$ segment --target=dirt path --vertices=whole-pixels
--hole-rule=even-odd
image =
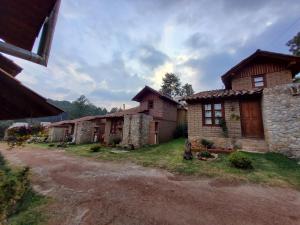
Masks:
[[[66,225],[148,225],[195,225],[209,224],[214,225],[253,225],[268,224],[273,225],[300,224],[300,192],[290,189],[264,187],[257,185],[235,185],[215,180],[204,179],[198,180],[178,179],[168,172],[154,169],[145,168],[129,163],[118,163],[100,162],[85,158],[71,156],[62,152],[36,149],[32,150],[27,149],[7,151],[0,144],[0,150],[11,163],[18,165],[29,165],[34,172],[33,181],[36,190],[55,199],[55,203],[50,205],[50,219],[49,224]]]

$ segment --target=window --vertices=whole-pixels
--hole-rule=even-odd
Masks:
[[[148,109],[153,109],[154,104],[153,100],[149,100],[148,103]]]
[[[203,107],[203,124],[206,125],[212,125],[210,126],[216,125],[216,126],[220,125],[222,117],[223,119],[224,117],[224,113],[223,104],[221,103],[216,103],[212,104],[204,104]]]
[[[255,87],[265,87],[265,76],[263,75],[256,75],[258,76],[253,76],[252,79],[252,86]]]

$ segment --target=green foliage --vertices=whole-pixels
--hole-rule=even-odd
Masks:
[[[39,125],[34,125],[36,126],[25,127],[25,126],[8,129],[7,133],[8,135],[7,142],[10,148],[12,148],[16,146],[21,146],[33,136],[31,135],[39,135],[43,132],[44,128],[43,127]]]
[[[212,141],[205,139],[201,139],[201,144],[208,149],[211,149],[213,147],[214,143]]]
[[[207,158],[213,158],[213,156],[210,152],[206,151],[201,151],[199,154],[200,157]]]
[[[160,90],[164,95],[169,96],[173,98],[173,97],[180,96],[181,94],[181,86],[180,79],[176,74],[170,73],[166,73],[163,79],[163,84],[162,82],[161,90]]]
[[[182,156],[185,140],[183,137],[169,142],[157,145],[144,147],[142,148],[120,154],[115,154],[111,152],[112,148],[108,147],[101,147],[101,154],[95,154],[90,152],[90,148],[93,144],[78,145],[72,146],[66,149],[66,153],[87,157],[92,157],[96,160],[118,161],[127,162],[133,162],[143,166],[166,169],[172,172],[188,175],[192,175],[210,177],[220,177],[231,180],[233,179],[257,183],[263,183],[276,186],[293,187],[300,190],[300,165],[294,160],[288,158],[278,153],[267,153],[263,154],[259,153],[239,152],[239,153],[252,161],[252,165],[256,169],[250,172],[247,170],[237,169],[234,167],[230,166],[229,155],[227,154],[218,154],[218,159],[215,160],[208,163],[206,161],[196,160],[183,160]],[[48,144],[37,144],[32,146],[48,149]]]
[[[229,161],[233,167],[235,167],[241,169],[245,169],[245,170],[249,169],[253,169],[252,162],[251,160],[240,152],[234,152],[229,155]]]
[[[62,148],[67,148],[68,146],[68,144],[64,142],[62,142],[56,145],[58,146],[55,147]]]
[[[96,146],[92,146],[90,149],[91,152],[99,152],[100,151],[102,146],[100,145],[94,145]]]
[[[195,93],[194,92],[192,85],[187,83],[185,85],[181,86],[181,82],[179,76],[175,74],[171,73],[166,73],[163,79],[162,85],[160,91],[161,93],[172,98],[179,96],[189,96]]]
[[[220,121],[220,124],[224,137],[226,137],[227,139],[228,135],[228,129],[227,124],[225,120],[225,119],[222,118]]]
[[[182,137],[187,138],[188,135],[187,124],[178,124],[176,128],[173,135],[175,137],[173,138],[178,138]]]
[[[54,147],[56,145],[52,143],[51,143],[47,145],[49,146],[47,147]]]
[[[26,206],[26,200],[29,195],[33,195],[29,179],[29,168],[27,167],[17,171],[9,169],[8,168],[2,155],[0,153],[0,164],[1,162],[0,171],[0,224],[5,223],[9,217],[23,210]]]
[[[194,94],[194,92],[193,88],[191,84],[186,83],[186,84],[182,86],[181,91],[181,96],[189,96]]]
[[[300,32],[298,32],[293,38],[286,43],[286,44],[289,48],[289,50],[292,54],[296,56],[300,56]]]
[[[49,101],[49,102],[65,111],[68,115],[68,119],[74,119],[79,118],[85,116],[100,115],[104,115],[108,112],[106,108],[104,107],[98,107],[96,106],[92,103],[83,95],[79,97],[79,98],[72,102],[66,101],[47,100]],[[43,120],[46,121],[48,120]]]

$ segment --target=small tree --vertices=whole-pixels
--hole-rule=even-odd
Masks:
[[[175,74],[171,73],[166,73],[164,79],[163,77],[163,82],[160,90],[163,94],[173,98],[181,95],[181,85],[179,77]]]
[[[286,45],[289,47],[289,51],[293,53],[292,54],[296,56],[300,56],[300,32],[298,32],[297,35],[295,35],[292,39],[288,41]]]
[[[189,96],[194,94],[194,92],[193,88],[191,84],[186,83],[186,84],[182,86],[182,88],[181,95],[184,96]]]

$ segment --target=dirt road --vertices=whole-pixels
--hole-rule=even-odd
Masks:
[[[10,162],[16,165],[27,165],[31,167],[33,172],[33,183],[36,190],[55,199],[54,203],[49,206],[50,217],[49,224],[66,225],[154,225],[200,225],[204,224],[219,225],[254,225],[270,224],[271,225],[300,224],[300,192],[290,189],[265,187],[257,185],[233,184],[219,180],[207,179],[182,179],[164,171],[146,168],[129,163],[119,163],[101,162],[69,155],[63,152],[40,149],[31,150],[27,149],[7,151],[0,144],[0,150]]]

